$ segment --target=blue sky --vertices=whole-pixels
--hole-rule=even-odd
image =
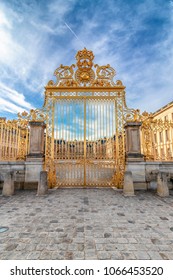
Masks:
[[[17,113],[34,108],[42,107],[43,103],[44,87],[53,76],[54,71],[60,64],[69,65],[75,62],[75,55],[77,51],[85,47],[93,51],[95,55],[95,62],[101,65],[110,64],[116,71],[115,81],[121,79],[126,88],[126,99],[128,107],[138,108],[142,111],[146,110],[152,112],[158,109],[173,100],[173,0],[48,0],[0,0],[0,115],[9,118],[15,118]]]

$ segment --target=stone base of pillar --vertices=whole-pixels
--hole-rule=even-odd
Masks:
[[[130,171],[126,171],[124,175],[124,183],[123,192],[124,196],[132,196],[136,195],[134,193],[134,187],[133,183],[132,172]]]
[[[40,180],[38,186],[37,194],[38,196],[42,195],[46,195],[48,190],[47,174],[47,171],[41,171],[40,174]]]
[[[165,197],[169,196],[169,190],[167,182],[167,177],[166,173],[162,172],[159,172],[157,176],[157,195],[159,195],[161,197]]]
[[[44,165],[43,159],[39,158],[27,158],[27,159],[25,163],[25,184],[24,188],[27,189],[33,189],[38,188],[38,184],[40,180],[40,173],[43,169],[43,163]]]
[[[14,173],[12,172],[7,172],[5,176],[4,177],[4,183],[2,193],[3,196],[10,196],[14,194]]]
[[[129,162],[143,162],[144,160],[144,156],[142,154],[138,153],[126,153],[126,161]]]

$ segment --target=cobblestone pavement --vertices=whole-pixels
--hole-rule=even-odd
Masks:
[[[56,190],[50,190],[48,195],[44,197],[37,197],[35,191],[19,191],[12,197],[7,198],[0,196],[0,227],[9,227],[8,231],[4,232],[0,232],[0,259],[91,259],[173,259],[173,196],[171,195],[167,198],[160,198],[151,192],[137,192],[135,197],[124,197],[121,192],[116,191],[112,189],[58,189]]]

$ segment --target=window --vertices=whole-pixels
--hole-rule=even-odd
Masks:
[[[154,142],[157,143],[157,134],[155,132],[154,137]]]

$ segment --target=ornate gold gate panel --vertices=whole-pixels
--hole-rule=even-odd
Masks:
[[[5,118],[0,118],[0,160],[3,161],[10,161],[21,160],[25,159],[26,155],[28,151],[29,134],[29,130],[27,126],[22,123],[18,120],[8,120],[7,122]]]
[[[92,52],[85,49],[76,54],[77,65],[66,66],[61,65],[54,73],[57,79],[57,82],[50,81],[46,87],[44,108],[47,110],[46,137],[45,167],[49,172],[49,183],[50,187],[59,186],[116,186],[121,187],[123,182],[124,169],[125,165],[124,128],[125,116],[133,114],[132,110],[127,108],[125,102],[125,89],[121,81],[113,82],[113,78],[115,74],[115,70],[108,65],[104,66],[94,65],[96,71],[92,70],[94,56]],[[77,66],[77,71],[73,70]]]

